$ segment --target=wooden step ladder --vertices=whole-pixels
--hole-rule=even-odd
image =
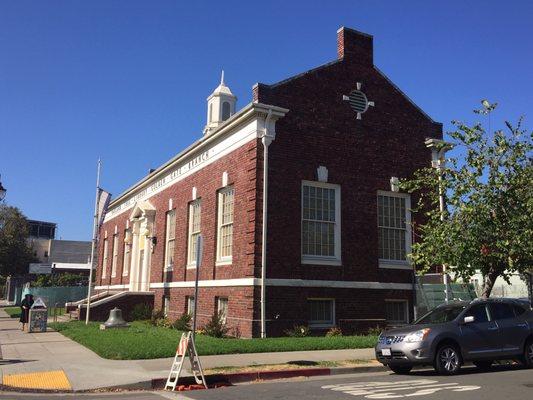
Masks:
[[[182,333],[182,334],[167,380],[165,387],[165,390],[175,391],[183,367],[184,359],[188,356],[192,373],[197,384],[202,384],[207,390],[207,386],[200,361],[196,349],[193,332]]]

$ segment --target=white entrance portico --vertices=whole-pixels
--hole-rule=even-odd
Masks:
[[[149,201],[143,201],[135,205],[130,215],[133,239],[132,244],[129,289],[131,291],[149,291],[150,283],[150,266],[153,243],[152,239],[154,227],[155,209]]]

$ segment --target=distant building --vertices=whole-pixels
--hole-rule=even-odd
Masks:
[[[39,262],[30,264],[28,272],[34,274],[48,274],[54,272],[89,272],[89,261],[91,249],[91,241],[82,241],[60,240],[55,239],[57,227],[57,223],[33,220],[29,220],[30,231],[29,242],[35,256]]]

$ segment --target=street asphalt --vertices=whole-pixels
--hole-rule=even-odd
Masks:
[[[473,367],[464,367],[460,374],[452,377],[439,376],[432,370],[419,370],[403,376],[387,372],[332,376],[248,384],[224,388],[180,393],[158,392],[98,394],[84,395],[80,394],[66,395],[37,395],[0,393],[0,399],[21,400],[75,399],[100,400],[120,400],[124,399],[141,400],[157,400],[161,399],[192,400],[215,399],[219,400],[282,399],[286,400],[319,399],[331,400],[354,399],[391,399],[416,397],[425,400],[464,400],[524,400],[533,398],[533,370],[528,370],[513,366],[496,366],[489,372],[481,372]]]

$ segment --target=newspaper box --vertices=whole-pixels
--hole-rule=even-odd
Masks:
[[[37,298],[32,306],[29,311],[28,326],[28,332],[47,332],[47,323],[48,311],[46,306],[44,302],[41,298]]]

